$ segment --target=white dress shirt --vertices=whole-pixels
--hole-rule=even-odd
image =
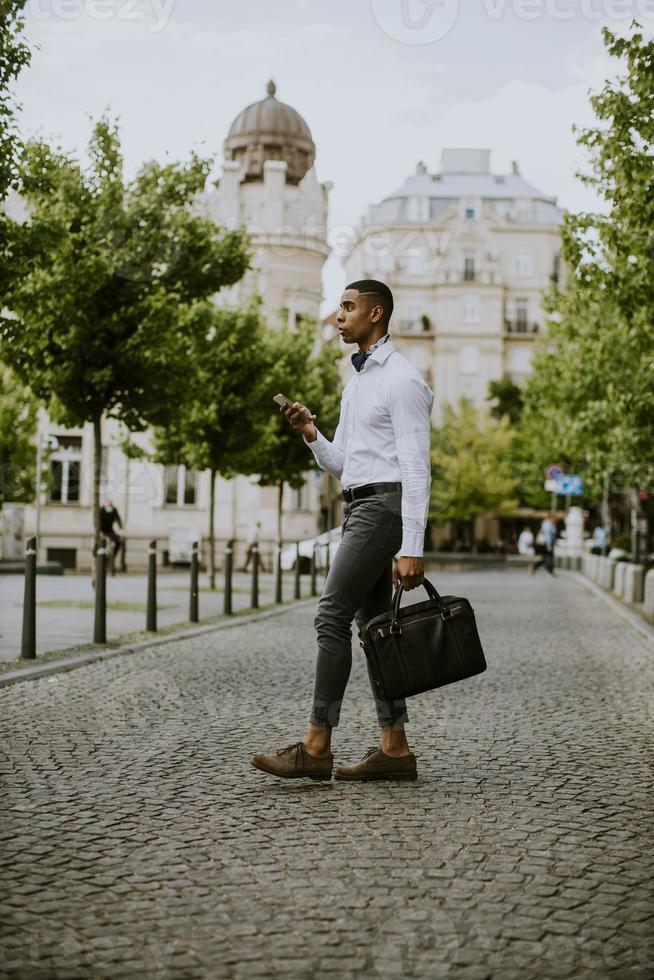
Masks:
[[[360,371],[349,380],[343,392],[339,422],[332,443],[319,432],[315,441],[308,443],[320,468],[332,474],[347,489],[375,482],[401,482],[403,535],[399,556],[422,556],[430,493],[431,474],[430,453],[430,422],[433,394],[416,368],[402,356],[390,339],[370,354]]]

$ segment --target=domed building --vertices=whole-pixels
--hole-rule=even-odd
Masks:
[[[239,284],[221,294],[221,301],[238,304],[254,292],[262,297],[266,313],[273,324],[283,315],[291,323],[304,314],[318,318],[322,294],[322,267],[329,253],[326,237],[327,229],[328,197],[332,184],[318,182],[314,168],[316,150],[309,127],[297,110],[277,99],[276,84],[269,81],[265,98],[246,107],[234,119],[224,143],[224,163],[222,172],[206,200],[208,210],[217,223],[231,228],[245,225],[253,243],[253,267]]]

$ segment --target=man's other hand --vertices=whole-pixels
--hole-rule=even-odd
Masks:
[[[281,410],[285,415],[292,428],[300,433],[310,442],[314,441],[317,437],[317,430],[314,423],[316,416],[307,408],[300,403],[296,402],[289,406],[282,406]]]
[[[424,561],[422,557],[401,556],[397,560],[393,568],[392,583],[395,589],[400,581],[404,590],[411,590],[421,585],[424,581]]]

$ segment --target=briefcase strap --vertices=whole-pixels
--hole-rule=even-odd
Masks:
[[[394,635],[398,635],[401,631],[398,621],[401,598],[404,590],[401,581],[397,586],[393,600],[393,619],[391,623],[390,632]],[[444,600],[430,581],[425,578],[422,583],[430,598],[439,602],[441,607],[442,614],[446,612],[444,609]],[[445,615],[444,618],[449,618]]]

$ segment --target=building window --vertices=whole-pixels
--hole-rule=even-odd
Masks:
[[[552,270],[550,278],[553,283],[558,283],[560,278],[560,254],[558,253],[554,253],[552,263]]]
[[[195,505],[196,501],[196,471],[189,469],[183,465],[165,466],[165,504],[171,506]]]
[[[464,281],[475,281],[475,253],[468,250],[464,254],[464,276],[463,274]]]
[[[533,275],[533,256],[530,249],[522,248],[514,250],[513,256],[513,274],[521,276]]]
[[[62,504],[78,503],[80,499],[80,482],[82,437],[78,436],[57,435],[58,447],[50,456],[49,465],[50,478],[49,501]]]
[[[529,303],[529,299],[525,297],[521,297],[515,299],[515,332],[524,333],[528,332]]]
[[[476,212],[475,208],[471,206],[466,206],[464,214],[466,220],[474,220],[476,216]]]
[[[407,271],[412,275],[421,275],[424,271],[425,259],[422,249],[415,249],[407,255]]]
[[[475,323],[479,322],[480,316],[480,304],[479,297],[475,294],[467,294],[462,297],[462,319],[464,323]]]
[[[295,490],[295,508],[298,510],[305,510],[309,509],[308,492],[307,484],[305,482],[301,487]]]
[[[459,371],[463,374],[473,375],[478,373],[479,369],[479,348],[475,345],[463,345],[459,351]]]

